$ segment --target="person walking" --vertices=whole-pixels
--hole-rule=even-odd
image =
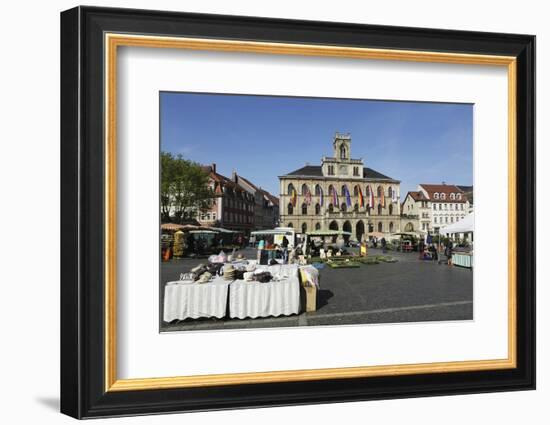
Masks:
[[[435,244],[431,244],[429,248],[429,250],[431,253],[431,257],[433,261],[438,261],[438,255],[436,247],[433,245]]]
[[[447,256],[447,264],[448,266],[452,266],[452,258],[453,246],[452,241],[449,240],[445,251],[445,255]]]
[[[386,239],[383,237],[382,236],[381,242],[382,252],[385,253],[386,253]]]

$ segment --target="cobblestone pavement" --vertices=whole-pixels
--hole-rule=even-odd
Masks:
[[[171,323],[162,322],[162,331],[202,330],[330,325],[458,320],[473,320],[473,274],[471,270],[428,261],[418,261],[418,253],[401,253],[389,252],[388,254],[398,258],[398,263],[382,263],[375,265],[363,265],[359,268],[341,269],[323,268],[320,275],[321,287],[317,296],[317,311],[287,317],[247,319],[208,319],[188,320]],[[166,282],[178,279],[180,274],[200,263],[205,263],[207,259],[180,259],[161,264],[161,277],[160,300],[163,299],[164,287]],[[255,250],[245,249],[242,253],[249,258],[255,258]],[[369,255],[381,255],[381,250],[369,249]],[[162,316],[162,301],[160,310]]]

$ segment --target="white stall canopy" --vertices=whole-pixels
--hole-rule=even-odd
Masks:
[[[446,234],[467,233],[472,233],[474,230],[474,214],[470,213],[461,220],[447,226],[439,229],[439,234]]]

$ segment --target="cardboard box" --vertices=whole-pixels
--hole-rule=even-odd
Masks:
[[[306,294],[306,312],[311,312],[316,311],[317,300],[317,288],[312,286],[307,286],[305,287],[304,287]]]

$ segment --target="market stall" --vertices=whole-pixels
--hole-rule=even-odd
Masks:
[[[448,236],[461,234],[465,235],[470,235],[472,242],[473,240],[474,224],[474,217],[473,213],[470,213],[461,220],[440,229],[440,234],[444,234]],[[452,253],[452,264],[458,266],[468,268],[474,268],[474,262],[473,249],[470,245],[469,247],[455,248]]]
[[[426,233],[422,231],[417,232],[400,232],[392,233],[388,238],[387,236],[388,241],[394,245],[396,249],[402,252],[411,252],[415,250],[417,246],[418,239],[422,237],[420,233]]]
[[[251,238],[253,238],[256,243],[260,242],[262,240],[267,241],[269,244],[281,246],[282,245],[283,237],[286,237],[288,241],[288,245],[289,249],[293,248],[296,243],[296,234],[294,229],[286,227],[278,227],[274,229],[260,230],[251,232]]]
[[[226,314],[229,284],[232,282],[224,280],[221,276],[216,276],[213,280],[205,283],[199,283],[195,281],[182,281],[168,282],[165,287],[163,321],[170,322],[174,320],[184,320],[188,318],[196,319],[203,317],[210,317],[223,318]]]
[[[300,285],[298,275],[298,265],[277,265],[273,266],[258,267],[255,272],[259,273],[267,271],[272,275],[272,280],[265,282],[261,282],[252,280],[248,281],[243,279],[236,280],[231,283],[229,293],[229,314],[231,318],[237,318],[242,319],[285,315],[298,314],[300,309]]]
[[[317,230],[313,231],[307,232],[305,237],[304,244],[305,252],[313,256],[319,256],[322,258],[326,258],[326,256],[336,255],[337,251],[342,250],[345,244],[344,237],[349,237],[352,235],[350,232],[338,230]],[[321,242],[319,245],[315,243],[316,240]],[[333,244],[335,249],[329,249]],[[328,243],[326,238],[330,238]],[[315,242],[311,245],[311,241]]]

